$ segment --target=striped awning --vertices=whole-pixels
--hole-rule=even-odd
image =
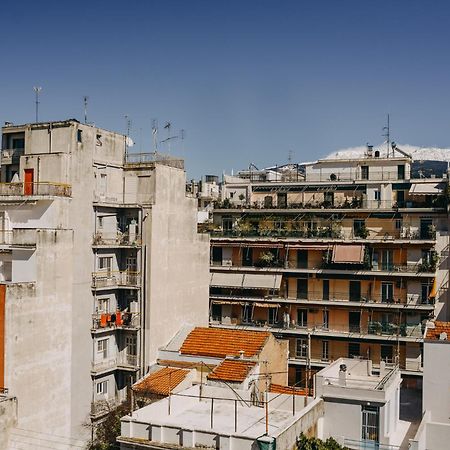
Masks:
[[[332,263],[352,264],[359,264],[363,263],[364,259],[364,245],[335,245],[333,248]]]
[[[210,286],[249,289],[272,289],[279,290],[281,286],[282,275],[276,274],[248,274],[220,272],[213,272],[211,276]]]

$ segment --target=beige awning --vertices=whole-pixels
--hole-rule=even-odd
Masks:
[[[332,263],[362,264],[364,260],[364,245],[335,245],[333,248]]]
[[[271,308],[277,308],[281,306],[280,304],[276,303],[264,303],[256,302],[252,304],[257,307]]]
[[[247,303],[240,301],[235,301],[217,300],[212,300],[211,304],[224,305],[244,305]]]
[[[230,287],[241,288],[242,284],[243,274],[238,273],[214,272],[211,276],[210,286],[225,287]]]
[[[415,195],[438,195],[443,193],[445,188],[445,183],[413,183],[410,188],[409,193]]]
[[[282,275],[268,274],[244,274],[243,279],[243,283],[242,287],[245,288],[275,289],[279,290],[281,285]]]
[[[291,249],[296,249],[315,250],[320,250],[320,251],[329,249],[331,245],[327,244],[288,244],[288,248]]]
[[[270,274],[249,274],[214,272],[211,276],[210,286],[235,288],[258,289],[275,289],[279,290],[281,285],[282,275]]]

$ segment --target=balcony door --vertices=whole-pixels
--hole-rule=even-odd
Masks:
[[[381,255],[381,260],[382,270],[387,271],[392,271],[393,269],[393,250],[391,249],[383,249]]]
[[[349,299],[350,301],[359,302],[361,301],[361,282],[359,281],[350,281],[349,284]]]
[[[359,311],[353,311],[349,312],[349,331],[352,332],[360,332],[360,322],[361,316]]]
[[[33,195],[34,179],[34,169],[24,169],[24,195]]]

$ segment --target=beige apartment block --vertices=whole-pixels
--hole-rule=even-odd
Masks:
[[[0,387],[5,387],[18,401],[18,426],[22,429],[78,438],[88,431],[82,424],[101,419],[110,408],[126,399],[129,386],[142,376],[156,359],[158,348],[166,343],[184,325],[206,325],[208,321],[208,236],[196,234],[197,213],[195,200],[186,196],[183,161],[154,154],[135,154],[128,148],[126,136],[72,120],[3,127],[0,178]]]
[[[383,362],[400,368],[406,384],[419,385],[422,372],[423,333],[428,319],[448,320],[448,182],[447,173],[427,177],[415,175],[412,159],[403,153],[396,151],[388,156],[369,150],[363,159],[327,159],[299,166],[243,171],[234,176],[224,175],[221,187],[221,198],[213,212],[213,221],[207,228],[211,236],[210,322],[212,326],[274,332],[275,336],[290,341],[289,383],[304,386],[312,381],[312,373],[341,357],[372,359],[375,369]]]

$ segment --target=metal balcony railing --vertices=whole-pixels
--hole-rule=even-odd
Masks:
[[[99,271],[92,274],[92,285],[94,288],[115,287],[140,287],[140,272],[132,271]]]
[[[98,232],[94,234],[93,239],[93,245],[103,245],[107,246],[112,245],[128,245],[137,246],[141,245],[141,234],[135,234],[131,235],[127,232],[123,233],[119,231],[115,232]]]
[[[0,183],[0,196],[48,196],[71,197],[71,187],[69,184],[45,182],[18,182],[16,183]]]
[[[140,313],[136,312],[113,311],[115,312],[105,313],[100,312],[92,315],[92,328],[95,330],[99,329],[112,328],[129,328],[131,329],[140,327]]]

